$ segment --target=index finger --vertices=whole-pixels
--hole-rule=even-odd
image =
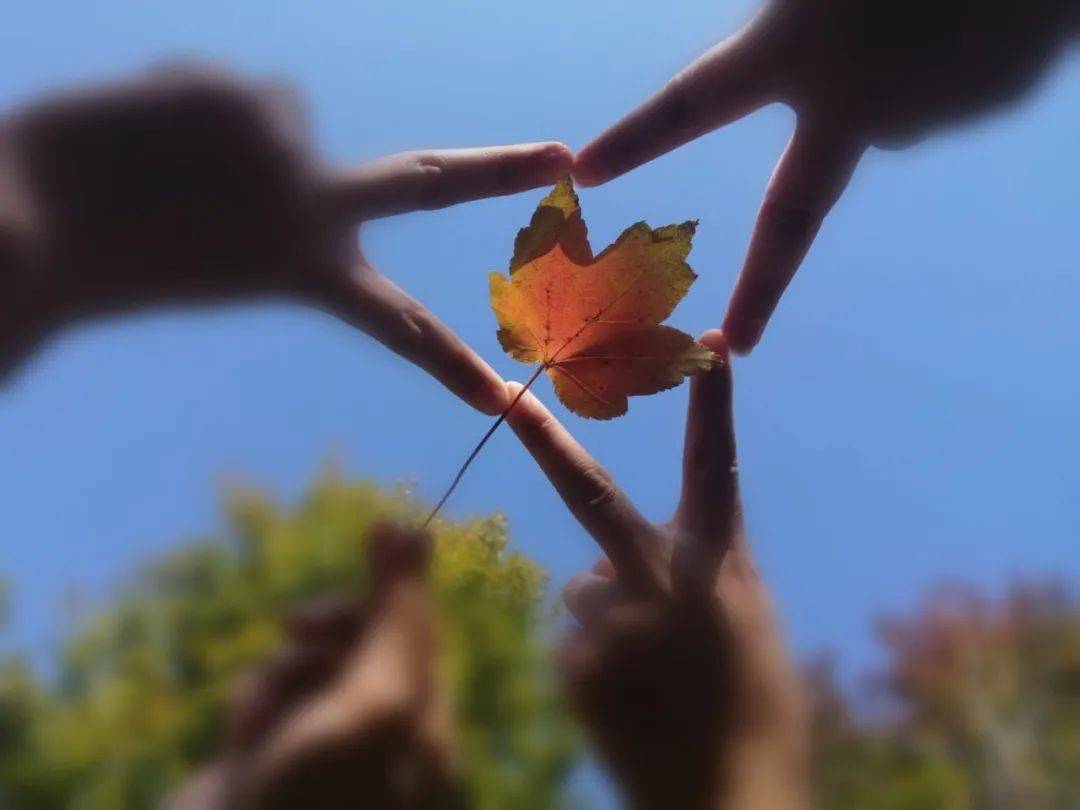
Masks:
[[[737,280],[723,325],[731,350],[737,352],[749,352],[759,341],[767,323],[787,287],[810,248],[826,216],[845,189],[865,148],[855,134],[814,122],[800,122],[768,185],[751,238],[745,262]]]
[[[408,152],[380,159],[354,170],[343,171],[331,180],[331,192],[338,210],[359,218],[369,219],[418,210],[433,210],[472,200],[511,194],[554,183],[569,173],[573,157],[568,147],[555,141],[505,146]]]
[[[633,588],[644,588],[649,594],[664,590],[665,583],[654,555],[653,527],[637,510],[613,481],[607,472],[530,392],[523,392],[519,383],[509,383],[507,396],[520,397],[507,414],[507,421],[556,489],[571,512],[598,543],[611,561],[619,577]]]
[[[358,327],[407,360],[427,371],[461,399],[484,413],[499,414],[505,407],[505,384],[490,366],[430,311],[383,275],[367,265],[360,264],[343,279],[337,280],[320,294],[323,305],[346,321]]]
[[[582,149],[575,160],[574,177],[581,185],[590,186],[606,182],[709,132],[746,115],[776,98],[779,66],[773,56],[773,30],[761,15],[749,26],[704,54],[669,81],[666,86]]]

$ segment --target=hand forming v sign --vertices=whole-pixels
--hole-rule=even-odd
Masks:
[[[914,0],[882,3],[870,0],[768,0],[764,8],[744,29],[712,49],[675,76],[662,90],[586,146],[577,157],[573,174],[585,186],[604,182],[772,102],[784,102],[798,114],[795,132],[768,185],[743,267],[722,325],[733,351],[747,352],[757,343],[782,294],[806,254],[826,215],[844,190],[864,150],[871,145],[894,146],[917,139],[934,128],[1016,98],[1036,83],[1061,45],[1078,34],[1080,7],[1074,0]]]
[[[804,800],[803,725],[799,691],[766,590],[757,572],[742,529],[732,417],[732,382],[726,347],[720,332],[709,332],[700,339],[722,358],[718,367],[692,379],[685,443],[682,494],[672,519],[666,524],[649,523],[634,507],[607,474],[535,398],[526,393],[507,419],[574,514],[607,555],[593,571],[575,577],[563,592],[568,607],[581,624],[563,643],[560,657],[569,694],[604,759],[635,808],[799,807]]]
[[[568,173],[573,156],[561,143],[544,143],[400,154],[351,171],[327,166],[311,149],[295,93],[283,85],[243,82],[208,68],[163,70],[124,84],[40,102],[0,121],[0,373],[0,377],[51,331],[77,319],[141,305],[269,295],[294,297],[332,311],[433,375],[457,395],[482,411],[496,413],[505,406],[503,380],[435,316],[373,268],[357,247],[356,228],[364,220],[418,210],[428,210],[551,184]]]

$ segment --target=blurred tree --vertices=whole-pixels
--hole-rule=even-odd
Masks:
[[[812,699],[812,751],[816,781],[817,806],[825,810],[968,810],[972,807],[964,772],[936,746],[914,734],[908,734],[890,721],[877,721],[858,716],[839,687],[830,661],[823,659],[806,668],[807,690]]]
[[[166,791],[216,752],[231,685],[242,672],[276,645],[280,616],[307,597],[361,592],[365,579],[359,539],[378,518],[416,519],[419,506],[403,491],[388,491],[366,482],[350,482],[333,473],[323,476],[295,509],[285,509],[255,490],[231,491],[224,535],[190,543],[140,572],[119,600],[75,632],[65,648],[55,688],[45,689],[26,668],[11,660],[0,671],[0,808],[123,810],[152,807]],[[574,759],[574,741],[546,659],[544,630],[552,617],[545,605],[546,577],[538,566],[507,550],[508,532],[501,516],[457,522],[443,521],[436,526],[435,589],[442,624],[444,663],[452,688],[472,806],[482,809],[559,807],[567,802],[564,780]]]
[[[1002,600],[991,600],[964,586],[941,589],[929,597],[916,617],[883,621],[879,628],[891,659],[884,685],[905,710],[907,723],[924,738],[938,743],[966,773],[975,806],[983,810],[1040,810],[1080,808],[1080,608],[1063,586],[1026,584],[1013,587]]]
[[[815,750],[821,805],[828,808],[918,810],[1066,810],[1080,807],[1080,606],[1062,586],[1044,584],[1018,586],[996,601],[960,585],[932,591],[914,617],[885,619],[878,628],[888,654],[885,670],[874,675],[874,683],[887,703],[885,715],[874,720],[856,716],[842,695],[827,662],[811,667],[808,680],[814,700]]]
[[[184,545],[142,571],[116,601],[76,630],[65,647],[55,683],[45,684],[15,658],[0,661],[0,807],[4,810],[107,810],[152,807],[162,794],[212,755],[221,739],[224,710],[234,678],[276,645],[280,616],[307,596],[361,593],[366,580],[358,540],[378,517],[416,519],[418,506],[404,491],[391,491],[329,473],[316,482],[299,505],[287,510],[256,490],[232,489],[223,533]],[[1080,808],[1080,606],[1064,588],[1024,585],[993,601],[959,585],[931,593],[913,616],[885,619],[878,628],[888,654],[884,668],[871,678],[884,707],[856,709],[826,660],[807,667],[807,682],[814,699],[814,747],[819,806],[825,810],[1057,810]],[[444,665],[454,687],[461,746],[473,805],[480,810],[557,808],[571,803],[564,779],[576,760],[576,748],[547,663],[545,631],[550,625],[542,569],[507,550],[508,532],[501,517],[438,524],[434,578],[443,626]]]

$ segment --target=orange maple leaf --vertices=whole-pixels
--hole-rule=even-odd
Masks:
[[[678,386],[686,376],[708,370],[716,360],[711,350],[679,330],[661,325],[697,278],[686,262],[696,225],[695,221],[653,229],[642,221],[625,230],[614,243],[594,258],[571,180],[563,180],[541,202],[530,223],[517,234],[509,278],[497,272],[490,274],[490,300],[499,324],[498,341],[509,354],[523,363],[540,363],[553,382],[557,396],[574,414],[606,420],[626,413],[629,396],[650,394]]]

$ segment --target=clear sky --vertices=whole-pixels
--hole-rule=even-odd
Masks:
[[[821,235],[757,353],[736,365],[738,424],[748,527],[798,653],[832,648],[849,674],[876,660],[870,619],[881,611],[908,608],[924,588],[952,576],[996,587],[1018,574],[1080,574],[1080,377],[1080,198],[1080,69],[1063,65],[1022,111],[900,153],[871,152]],[[259,305],[199,313],[146,316],[78,330],[61,338],[0,395],[0,569],[13,579],[17,615],[9,639],[40,654],[60,632],[62,595],[73,585],[101,593],[147,556],[218,524],[217,484],[227,475],[262,483],[294,499],[326,458],[340,459],[347,473],[415,483],[423,496],[436,497],[488,423],[417,371],[326,316],[291,307]],[[408,148],[561,139],[576,149],[751,12],[750,2],[624,0],[277,2],[5,0],[0,15],[0,107],[64,84],[124,73],[165,57],[196,54],[222,60],[246,72],[288,77],[302,87],[321,148],[344,162]],[[767,177],[792,128],[791,112],[774,106],[581,197],[596,249],[639,218],[656,225],[693,218],[701,222],[690,262],[701,277],[671,322],[694,333],[719,323]],[[515,234],[542,195],[538,192],[374,224],[364,235],[367,252],[397,281],[425,301],[501,372],[520,379],[529,372],[500,351],[486,293],[486,271],[505,268]],[[481,455],[449,506],[451,514],[506,512],[518,547],[549,567],[558,585],[597,554],[507,429]],[[593,424],[567,414],[543,380],[537,390],[649,515],[666,518],[676,494],[686,388],[633,402],[628,417]]]

